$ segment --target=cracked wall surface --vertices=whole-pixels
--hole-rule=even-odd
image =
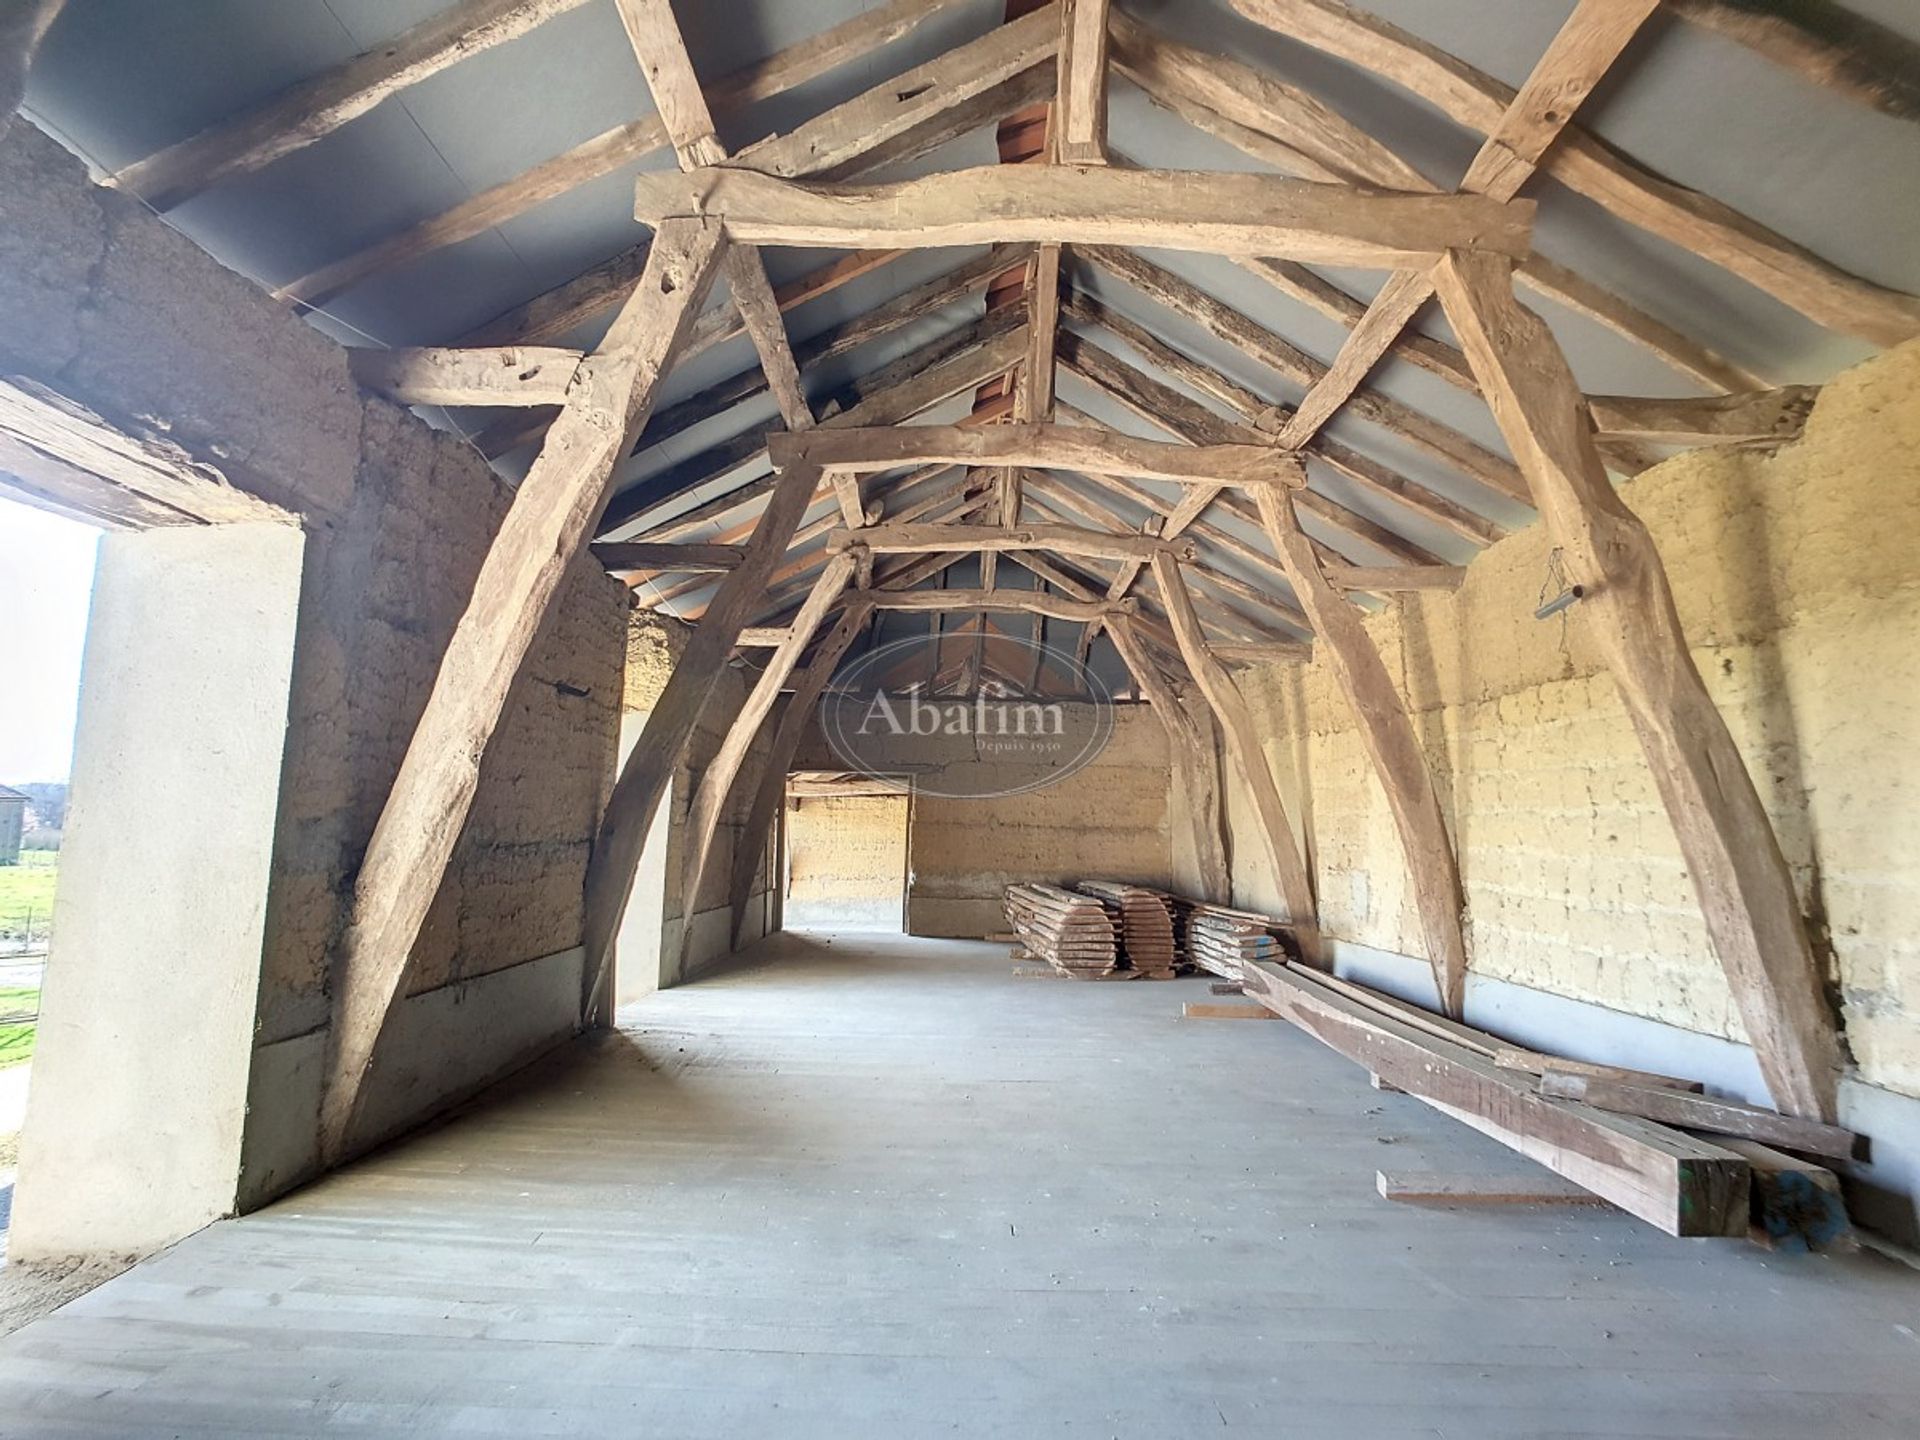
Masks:
[[[1911,344],[1866,362],[1825,387],[1800,442],[1774,453],[1721,449],[1679,455],[1629,483],[1621,493],[1650,527],[1667,567],[1696,662],[1735,736],[1773,821],[1841,1003],[1848,1039],[1865,1082],[1920,1096],[1920,747],[1920,575],[1911,553],[1920,528],[1920,345]],[[1686,868],[1629,721],[1574,612],[1542,623],[1532,617],[1548,578],[1550,542],[1537,524],[1478,556],[1459,592],[1407,594],[1368,623],[1412,711],[1456,838],[1467,896],[1472,971],[1729,1039],[1745,1039],[1731,994],[1710,948]],[[1324,926],[1330,935],[1398,953],[1425,955],[1395,830],[1346,706],[1322,663],[1248,671],[1245,683],[1296,821],[1310,832]],[[1235,887],[1260,904],[1278,903],[1240,845]],[[1248,833],[1245,797],[1232,794],[1236,833]]]

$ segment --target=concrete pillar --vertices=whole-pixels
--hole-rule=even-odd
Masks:
[[[235,1209],[293,659],[305,536],[290,525],[243,524],[108,535],[101,543],[83,671],[69,816],[22,1145],[9,1253],[18,1261],[150,1252]]]

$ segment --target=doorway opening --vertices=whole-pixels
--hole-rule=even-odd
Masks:
[[[798,772],[789,777],[784,812],[783,916],[786,930],[809,931],[904,933],[910,872],[911,787],[907,781],[838,772]]]

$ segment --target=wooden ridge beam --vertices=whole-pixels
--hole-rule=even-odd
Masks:
[[[1787,864],[1739,749],[1699,675],[1657,548],[1643,523],[1615,491],[1598,459],[1583,405],[1564,358],[1545,324],[1515,301],[1506,267],[1461,254],[1449,257],[1436,276],[1449,321],[1479,375],[1500,426],[1531,482],[1544,523],[1565,558],[1569,579],[1587,590],[1577,609],[1616,682],[1677,835],[1707,928],[1773,1098],[1781,1110],[1805,1119],[1834,1119],[1841,1050]]]
[[[1286,489],[1303,483],[1296,459],[1263,445],[1173,445],[1136,439],[1116,432],[1098,433],[1067,426],[1035,424],[970,428],[958,426],[899,426],[838,429],[769,437],[769,452],[777,466],[804,461],[828,470],[877,471],[915,464],[1012,465],[1122,474],[1188,485]]]
[[[653,115],[617,126],[438,214],[330,263],[274,291],[276,299],[312,306],[322,305],[363,280],[477,235],[633,163],[668,145],[668,135],[659,115]],[[722,78],[706,89],[710,107],[723,116],[789,91],[909,33],[961,0],[894,0]]]
[[[1105,166],[994,166],[887,184],[823,185],[786,180],[755,171],[720,167],[681,174],[647,173],[635,179],[635,217],[650,226],[680,215],[709,215],[724,225],[730,239],[756,244],[838,248],[869,246],[924,248],[1012,241],[1161,246],[1229,255],[1279,255],[1311,263],[1390,269],[1432,263],[1448,248],[1465,248],[1518,257],[1529,252],[1532,202],[1495,203],[1476,196],[1403,195],[1311,184],[1260,174],[1113,169]]]
[[[1511,200],[1570,122],[1572,116],[1656,10],[1660,0],[1580,0],[1473,160],[1460,186],[1461,191]],[[1427,271],[1401,271],[1392,276],[1348,337],[1331,366],[1306,395],[1280,435],[1281,442],[1297,449],[1306,443],[1346,404],[1433,294],[1433,280]]]
[[[401,405],[558,407],[565,404],[583,353],[547,347],[508,347],[480,350],[427,347],[386,350],[359,347],[346,351],[355,382]]]
[[[478,789],[481,762],[521,667],[565,574],[589,539],[614,469],[718,270],[724,242],[717,225],[690,221],[661,231],[645,275],[599,348],[580,367],[580,380],[488,549],[355,878],[349,918],[338,947],[336,993],[320,1119],[320,1152],[326,1164],[338,1164],[352,1142],[379,1041],[412,973],[414,948]]]
[[[1068,525],[976,526],[895,523],[835,534],[827,541],[830,552],[866,546],[876,554],[933,552],[941,550],[1006,551],[1047,550],[1066,555],[1084,555],[1111,559],[1150,558],[1164,549],[1189,562],[1197,558],[1197,547],[1191,542],[1164,542],[1148,536],[1120,535]]]
[[[1267,493],[1255,497],[1264,528],[1311,623],[1317,650],[1344,694],[1394,819],[1442,1009],[1452,1019],[1463,1017],[1468,961],[1463,919],[1466,902],[1454,848],[1439,795],[1412,719],[1362,619],[1330,582],[1285,499]]]
[[[1215,716],[1229,756],[1252,800],[1272,873],[1286,912],[1282,917],[1293,930],[1305,957],[1317,958],[1321,949],[1316,905],[1311,878],[1260,739],[1252,713],[1233,678],[1211,652],[1178,564],[1165,555],[1151,561],[1151,569],[1185,662]]]
[[[1567,127],[1542,166],[1551,176],[1621,218],[1727,270],[1825,327],[1889,347],[1920,333],[1920,298],[1881,286],[1847,272],[1713,198],[1663,179],[1577,126]],[[1251,20],[1380,75],[1432,104],[1454,121],[1488,136],[1496,132],[1516,91],[1407,32],[1339,0],[1229,0],[1234,8]]]
[[[322,139],[401,92],[461,62],[520,37],[550,20],[582,6],[587,0],[466,0],[427,18],[397,36],[116,172],[107,183],[137,196],[158,211],[169,210],[216,185],[261,171],[276,161]]]
[[[1466,567],[1456,566],[1367,567],[1323,564],[1321,568],[1329,584],[1338,590],[1380,592],[1433,590],[1456,591],[1465,580]]]

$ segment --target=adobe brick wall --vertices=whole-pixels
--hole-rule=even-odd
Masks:
[[[1847,1035],[1865,1083],[1920,1097],[1920,865],[1920,574],[1912,552],[1920,527],[1920,344],[1868,360],[1825,389],[1801,443],[1772,454],[1721,449],[1677,456],[1628,484],[1622,493],[1651,528],[1667,566],[1694,655],[1767,804],[1840,991]],[[1457,594],[1408,594],[1369,621],[1392,675],[1410,702],[1457,839],[1468,900],[1470,970],[1719,1037],[1745,1039],[1667,819],[1614,686],[1583,639],[1580,618],[1534,620],[1551,545],[1535,525],[1477,557]],[[1403,954],[1424,955],[1396,834],[1344,702],[1320,664],[1250,670],[1245,682],[1297,820],[1310,831],[1324,927],[1331,936]],[[1251,871],[1257,849],[1239,844],[1236,886],[1264,904],[1277,903],[1268,877]],[[1236,832],[1247,834],[1245,797],[1233,795]]]

